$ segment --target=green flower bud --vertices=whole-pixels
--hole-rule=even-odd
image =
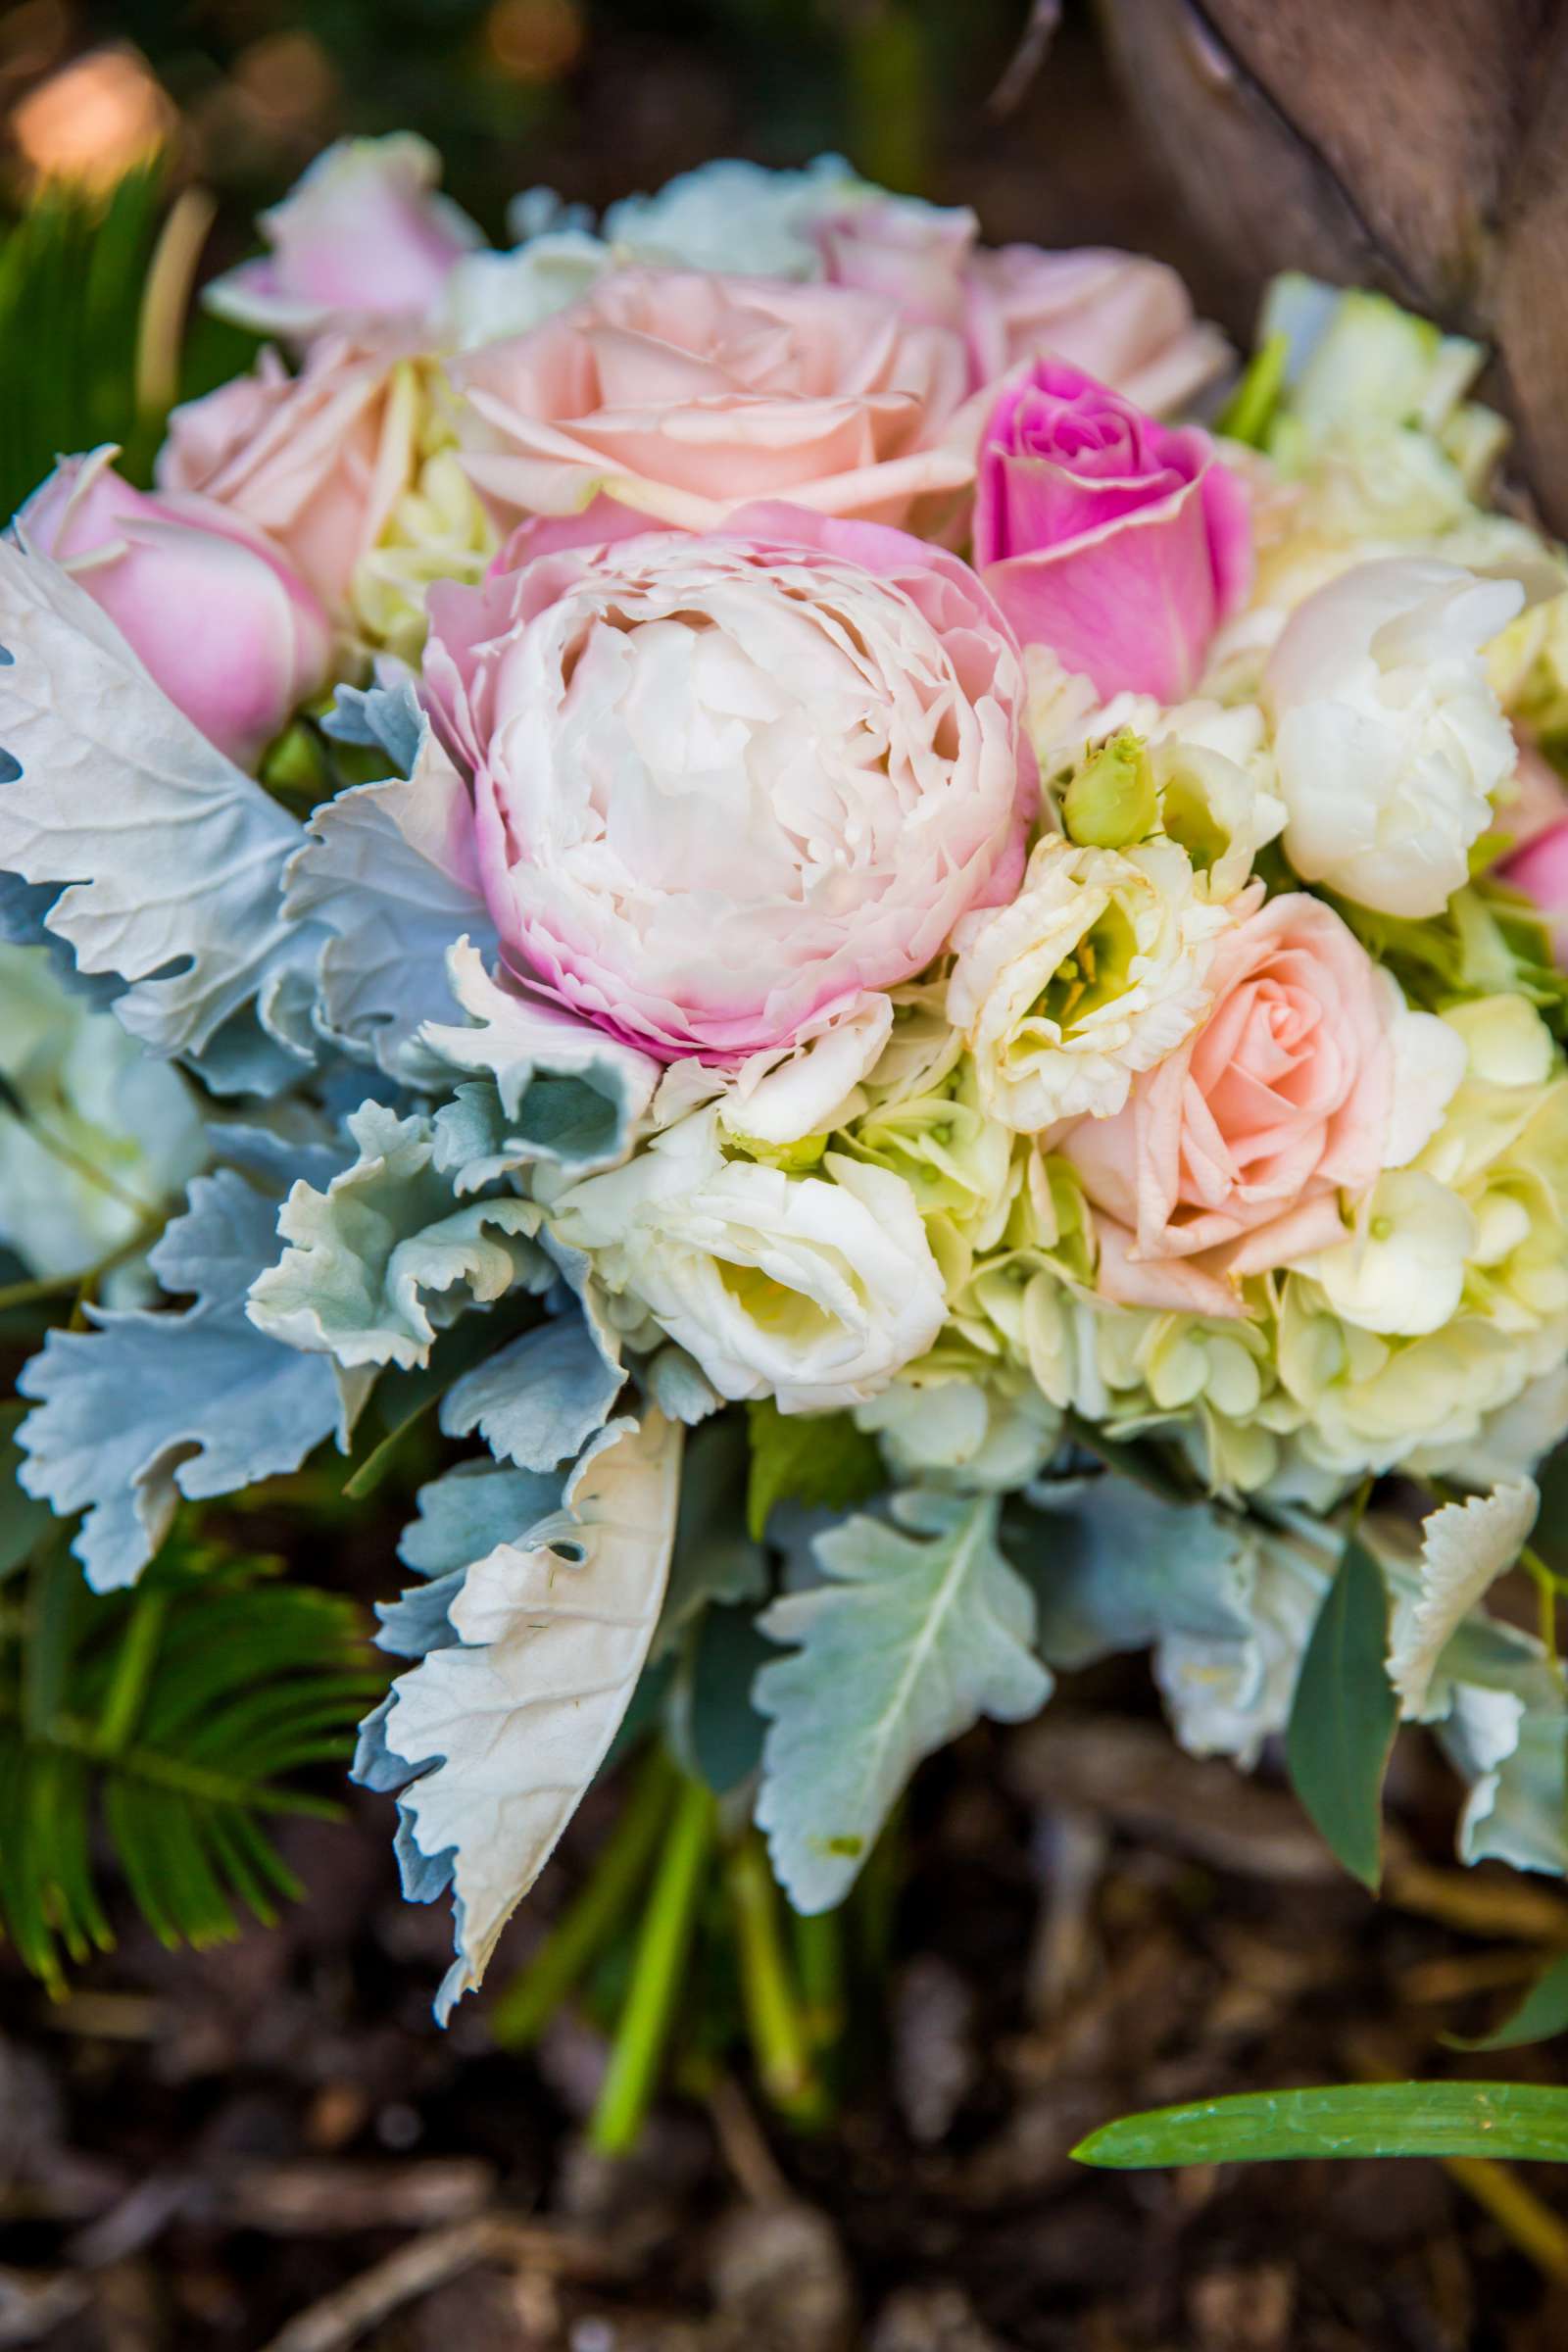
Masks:
[[[1081,846],[1115,850],[1144,839],[1154,826],[1158,812],[1157,792],[1143,739],[1131,729],[1124,729],[1094,753],[1080,768],[1067,789],[1062,806],[1068,836]]]

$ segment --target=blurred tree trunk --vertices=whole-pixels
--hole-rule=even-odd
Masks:
[[[1568,0],[1099,0],[1111,58],[1136,124],[1174,176],[1218,265],[1254,294],[1261,277],[1285,266],[1382,288],[1412,307],[1494,345],[1499,357],[1498,399],[1518,424],[1520,465],[1553,525],[1568,528]]]

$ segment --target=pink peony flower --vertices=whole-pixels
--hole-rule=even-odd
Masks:
[[[64,459],[19,513],[17,525],[31,544],[60,563],[108,613],[164,693],[225,754],[248,768],[297,707],[318,688],[327,676],[332,633],[325,611],[276,547],[224,509],[195,497],[151,497],[123,481],[113,469],[114,447],[104,447],[87,456]]]
[[[1020,720],[1024,679],[1016,646],[977,579],[958,560],[895,531],[772,505],[737,513],[722,536],[655,531],[564,549],[527,559],[527,530],[478,589],[443,585],[432,591],[424,690],[449,749],[472,781],[484,892],[514,969],[600,1025],[668,1060],[693,1054],[723,1061],[789,1047],[863,1010],[867,997],[921,970],[966,909],[1015,887],[1038,779]]]
[[[376,542],[408,476],[415,425],[411,402],[397,399],[397,355],[333,336],[313,345],[297,377],[289,374],[274,351],[263,351],[254,371],[173,411],[156,473],[163,490],[198,493],[225,509],[239,523],[268,531],[335,615],[343,612],[356,564]]]
[[[1002,392],[982,437],[974,516],[974,560],[1021,641],[1051,647],[1068,670],[1086,674],[1102,697],[1127,688],[1171,704],[1184,699],[1197,683],[1215,626],[1246,600],[1252,563],[1248,497],[1238,477],[1217,462],[1210,439],[1196,427],[1169,429],[1072,367],[1047,361]]]
[[[1102,1290],[1120,1302],[1220,1313],[1238,1311],[1225,1278],[1258,1273],[1344,1241],[1340,1196],[1364,1194],[1385,1166],[1403,1163],[1424,1144],[1456,1081],[1452,1033],[1431,1016],[1412,1012],[1334,910],[1303,893],[1269,900],[1218,940],[1208,972],[1213,1004],[1202,1024],[1159,1065],[1137,1079],[1122,1112],[1076,1125],[1061,1143],[1099,1215]]]
[[[283,201],[259,217],[270,252],[220,276],[204,291],[208,308],[245,326],[299,342],[326,331],[391,319],[416,324],[435,308],[455,262],[483,243],[482,232],[456,205],[436,192],[441,164],[434,148],[411,133],[337,143],[318,155]]]
[[[1155,415],[1173,411],[1218,373],[1227,361],[1227,344],[1217,330],[1195,320],[1187,290],[1175,270],[1144,257],[1093,248],[1052,252],[1026,244],[981,248],[974,213],[888,197],[850,205],[816,223],[815,230],[829,282],[870,291],[897,303],[906,316],[964,333],[973,387],[993,384],[1021,363],[1051,357],[1082,369]]]
[[[469,471],[480,488],[511,513],[574,514],[601,492],[663,524],[708,531],[748,501],[777,497],[823,513],[935,530],[950,522],[972,481],[980,410],[968,404],[964,349],[956,333],[906,320],[889,302],[844,288],[650,269],[611,273],[581,301],[525,333],[470,352],[452,370],[486,432],[470,437]]]
[[[1560,967],[1568,968],[1568,816],[1563,816],[1507,858],[1498,869],[1498,877],[1532,901],[1545,919],[1554,956]]]

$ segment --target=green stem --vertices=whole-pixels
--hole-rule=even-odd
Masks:
[[[163,1230],[163,1220],[153,1219],[145,1224],[127,1241],[89,1267],[73,1273],[25,1280],[0,1288],[0,1312],[73,1293],[94,1291],[104,1276],[139,1253]]]
[[[589,1878],[530,1962],[515,1975],[495,2003],[489,2020],[493,2037],[504,2049],[520,2050],[529,2047],[571,1991],[614,1931],[646,1874],[668,1814],[676,1774],[665,1748],[655,1745],[615,1828],[597,1858]]]
[[[778,1895],[761,1839],[754,1828],[748,1829],[727,1859],[725,1876],[735,1927],[743,2002],[760,2084],[771,2105],[791,2120],[808,2127],[825,2120],[825,2099],[812,2066],[805,2019],[795,1993],[781,1935]]]
[[[1557,1639],[1556,1608],[1559,1580],[1549,1566],[1533,1547],[1527,1544],[1520,1549],[1520,1562],[1537,1587],[1540,1635],[1552,1668],[1561,1683],[1565,1677]]]
[[[801,1989],[807,2034],[812,2047],[820,2052],[836,2044],[844,2028],[846,2009],[843,1923],[838,1911],[808,1915],[792,1914],[794,1957]]]
[[[681,1787],[639,1937],[630,1990],[618,2026],[604,2085],[590,2127],[590,2143],[603,2155],[627,2153],[639,2134],[658,2081],[714,1835],[716,1808],[711,1791],[701,1782],[687,1779]]]
[[[1289,338],[1280,331],[1270,335],[1254,355],[1231,398],[1216,421],[1215,430],[1233,439],[1261,449],[1284,388],[1290,351]]]

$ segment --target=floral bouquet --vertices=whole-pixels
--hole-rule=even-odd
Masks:
[[[281,1477],[335,1441],[359,1489],[424,1413],[455,1446],[399,1546],[413,1587],[380,1609],[382,1648],[411,1663],[362,1728],[357,1776],[396,1798],[408,1894],[454,1896],[457,1953],[438,2012],[472,1985],[606,1757],[656,1732],[665,1756],[657,1900],[669,1978],[718,1801],[803,1915],[842,1902],[922,1758],[984,1716],[1015,1722],[1046,1705],[1055,1672],[1146,1646],[1182,1743],[1249,1763],[1281,1732],[1301,1798],[1348,1868],[1377,1883],[1381,1780],[1398,1718],[1431,1724],[1465,1787],[1461,1853],[1563,1872],[1568,1717],[1535,1468],[1568,1429],[1568,997],[1552,952],[1568,903],[1568,567],[1535,528],[1487,503],[1503,428],[1465,395],[1484,355],[1370,296],[1281,280],[1244,373],[1164,267],[1117,253],[982,247],[972,215],[885,195],[830,158],[795,173],[718,163],[590,222],[533,191],[503,253],[436,192],[432,154],[403,137],[329,152],[263,224],[268,250],[208,289],[214,310],[277,338],[249,372],[173,413],[149,490],[121,478],[112,447],[61,461],[0,547],[0,924],[7,939],[6,1235],[35,1274],[97,1256],[122,1289],[50,1333],[22,1375],[21,1488],[65,1517],[93,1589],[129,1588],[193,1502]],[[141,1204],[94,1227],[27,1118],[29,1084],[78,1126],[76,1158],[126,1154]],[[1540,1586],[1539,1631],[1483,1605],[1517,1561]]]

